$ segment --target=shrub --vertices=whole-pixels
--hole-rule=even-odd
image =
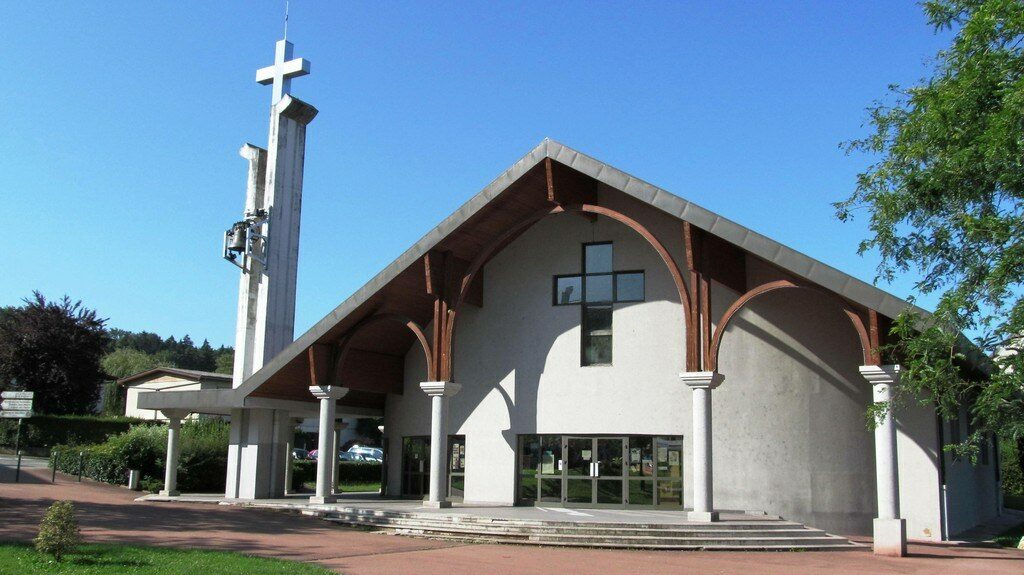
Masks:
[[[134,418],[99,416],[37,415],[24,421],[21,434],[21,446],[26,452],[46,455],[54,445],[81,445],[102,443],[111,436],[126,432],[133,426],[142,425],[159,425],[160,422],[153,422]],[[14,446],[17,426],[17,419],[2,419],[0,423],[0,445]]]
[[[374,462],[341,462],[338,479],[339,483],[371,483],[381,480],[381,464]],[[292,490],[299,490],[304,483],[315,482],[317,461],[295,460],[292,467]]]
[[[73,552],[81,542],[81,537],[77,521],[74,516],[74,507],[71,501],[57,501],[50,506],[40,524],[38,536],[34,541],[37,552],[51,554],[57,562],[61,561],[64,555]]]
[[[77,476],[79,465],[79,454],[84,453],[82,460],[83,476],[99,481],[116,484],[126,484],[129,469],[140,470],[140,485],[149,491],[162,486],[165,471],[167,432],[166,426],[134,426],[127,432],[112,437],[100,445],[76,446],[72,445],[55,447],[51,456],[51,465],[63,472]],[[227,423],[219,420],[185,421],[182,426],[178,474],[179,490],[195,492],[222,492],[225,487],[229,427]]]

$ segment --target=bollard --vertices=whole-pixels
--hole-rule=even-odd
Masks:
[[[133,491],[139,491],[139,482],[140,470],[129,470],[128,483],[128,488]]]
[[[22,453],[19,449],[17,452],[17,461],[16,468],[15,483],[20,482],[20,472],[22,460]]]
[[[82,480],[84,464],[84,452],[80,452],[79,456],[78,469],[78,482],[81,482]]]
[[[55,483],[58,461],[59,453],[54,449],[51,454],[52,460],[52,470],[51,483]]]

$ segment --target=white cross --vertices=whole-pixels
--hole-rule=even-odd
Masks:
[[[273,65],[257,70],[256,75],[256,81],[262,85],[273,84],[272,105],[277,104],[283,96],[290,93],[290,82],[291,78],[310,74],[310,62],[302,58],[292,59],[293,45],[286,40],[281,40],[276,43],[275,56],[275,61]]]

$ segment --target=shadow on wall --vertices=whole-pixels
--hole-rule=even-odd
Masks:
[[[725,509],[762,510],[833,532],[852,534],[869,534],[876,508],[873,439],[864,418],[872,392],[857,370],[863,358],[857,336],[840,308],[823,295],[803,290],[781,290],[758,298],[737,316],[722,340],[720,370],[727,379],[714,395],[714,453],[716,506]]]
[[[642,303],[615,303],[615,315],[634,307],[668,303],[683,316],[669,271],[654,249],[627,226],[601,217],[596,224],[571,214],[552,217],[537,224],[500,253],[484,270],[485,308],[464,307],[460,312],[455,334],[453,379],[463,384],[450,413],[452,430],[464,426],[482,436],[499,431],[508,454],[516,453],[517,434],[536,433],[542,424],[545,432],[567,432],[571,429],[551,429],[551,405],[546,409],[539,405],[541,393],[570,411],[586,398],[575,401],[556,390],[539,388],[545,373],[554,385],[566,378],[603,380],[636,376],[626,371],[585,373],[579,365],[581,306],[553,306],[551,300],[552,276],[580,272],[582,242],[609,240],[616,244],[615,269],[645,269],[646,301]],[[681,360],[685,353],[683,340],[671,345]],[[606,406],[602,406],[593,413],[594,424],[599,426]],[[502,466],[514,475],[515,465]]]

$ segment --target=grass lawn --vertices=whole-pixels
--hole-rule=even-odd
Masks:
[[[366,492],[370,491],[375,492],[379,492],[380,488],[380,481],[376,482],[368,482],[360,483],[356,482],[346,483],[341,483],[339,486],[342,492]]]
[[[155,575],[177,575],[189,573],[201,573],[205,575],[242,575],[252,573],[263,575],[326,575],[332,572],[318,566],[275,559],[256,558],[234,553],[151,547],[138,547],[115,545],[83,545],[78,553],[65,557],[60,564],[53,562],[52,557],[39,554],[30,545],[6,543],[0,543],[0,572],[24,575],[46,574],[51,575],[104,575],[108,574]]]
[[[380,488],[380,481],[375,482],[344,482],[339,484],[340,492],[379,492]],[[302,485],[306,490],[314,491],[316,486],[315,482],[307,482]]]

